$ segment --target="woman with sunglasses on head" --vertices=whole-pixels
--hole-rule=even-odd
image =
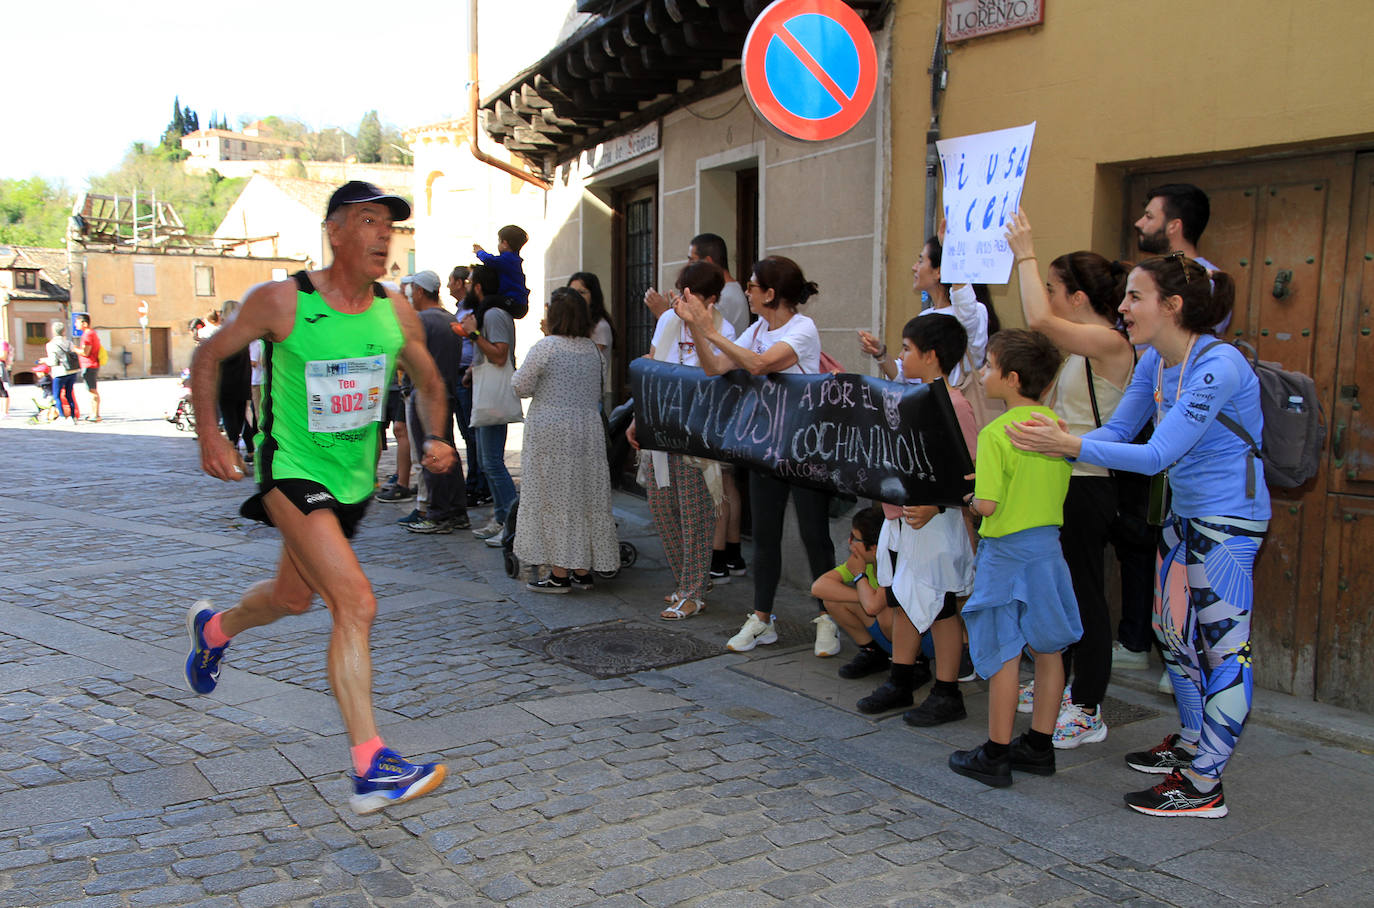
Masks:
[[[710,376],[741,368],[756,376],[779,372],[817,374],[820,370],[821,341],[813,320],[797,311],[818,289],[806,279],[797,263],[783,256],[769,256],[756,263],[746,289],[750,310],[759,317],[734,343],[714,326],[711,314],[701,300],[685,295],[675,308],[678,315],[689,327],[701,365]],[[812,580],[834,567],[834,548],[829,529],[829,495],[824,492],[792,485],[758,470],[748,480],[754,535],[755,608],[739,632],[727,642],[727,648],[738,653],[778,641],[771,608],[781,572],[783,518],[790,493]],[[818,639],[816,652],[832,656],[836,651],[832,622],[822,614],[815,622],[819,633],[828,629],[829,640]]]
[[[1174,688],[1182,728],[1151,750],[1127,754],[1126,763],[1137,771],[1168,775],[1159,785],[1125,796],[1127,806],[1150,815],[1220,817],[1227,813],[1220,781],[1250,708],[1253,683],[1250,638],[1254,560],[1268,525],[1271,505],[1260,462],[1247,442],[1219,419],[1224,415],[1258,440],[1263,426],[1258,380],[1242,352],[1212,336],[1213,327],[1232,311],[1236,287],[1231,277],[1178,254],[1144,260],[1131,271],[1120,310],[1131,343],[1148,345],[1113,417],[1102,427],[1079,437],[1042,417],[1007,428],[1013,444],[1020,448],[1163,478],[1172,492],[1172,505],[1163,529],[1154,622]],[[1153,415],[1156,427],[1148,443],[1130,442]]]
[[[677,587],[664,599],[668,604],[659,615],[663,620],[683,620],[704,611],[710,572],[716,517],[724,492],[721,464],[707,459],[658,451],[641,451],[639,482],[644,487],[655,526],[659,533]],[[676,280],[676,299],[690,297],[703,305],[709,314],[712,327],[728,340],[734,340],[733,327],[715,307],[725,284],[725,272],[711,262],[699,261],[684,266]],[[699,368],[699,358],[692,332],[672,308],[659,316],[648,355],[657,361]],[[627,431],[627,439],[637,450],[639,446],[633,421]]]
[[[1041,280],[1029,222],[1024,212],[1016,211],[1009,222],[1006,236],[1013,253],[1027,327],[1045,333],[1067,356],[1044,403],[1065,420],[1071,433],[1084,434],[1110,420],[1135,370],[1135,351],[1118,324],[1117,308],[1122,300],[1129,267],[1086,250],[1064,254],[1051,261],[1045,281]],[[1107,468],[1079,460],[1074,465],[1064,506],[1060,540],[1078,604],[1083,633],[1081,640],[1065,650],[1065,673],[1074,679],[1065,694],[1053,735],[1053,747],[1064,750],[1105,740],[1108,733],[1100,708],[1111,675],[1113,635],[1105,592],[1105,550],[1118,509],[1116,481]],[[1032,702],[1025,688],[1017,704]]]

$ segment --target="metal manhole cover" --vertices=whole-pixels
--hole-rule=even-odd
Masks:
[[[1101,705],[1102,718],[1107,723],[1109,728],[1116,727],[1145,719],[1152,719],[1161,715],[1160,711],[1147,706],[1135,705],[1111,696],[1105,696]]]
[[[699,640],[685,633],[629,622],[615,622],[570,630],[525,641],[520,646],[535,652],[542,652],[554,660],[600,679],[612,678],[646,670],[676,665],[720,654],[723,648]]]

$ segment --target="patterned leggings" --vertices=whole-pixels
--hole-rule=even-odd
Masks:
[[[645,486],[650,510],[677,585],[677,591],[688,598],[705,599],[716,518],[716,508],[701,471],[689,464],[680,455],[668,454],[669,486],[661,489],[654,478],[652,460],[646,450],[647,469],[649,480]]]
[[[1253,565],[1268,522],[1225,517],[1182,518],[1175,515],[1161,533],[1153,628],[1163,647],[1164,662],[1172,680],[1182,728],[1181,739],[1198,748],[1191,768],[1201,776],[1219,779],[1240,735],[1251,705],[1253,682],[1250,636],[1250,618],[1253,601]]]

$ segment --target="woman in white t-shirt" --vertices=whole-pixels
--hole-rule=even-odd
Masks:
[[[689,326],[702,367],[712,376],[742,367],[756,376],[779,372],[818,374],[820,367],[821,342],[814,322],[796,310],[818,291],[815,284],[806,280],[799,266],[789,258],[771,255],[755,264],[752,278],[746,286],[750,310],[760,317],[733,342],[715,327],[708,308],[688,294],[675,306],[678,316]],[[790,493],[813,580],[834,566],[834,548],[829,529],[829,494],[789,484],[757,469],[748,477],[754,536],[755,608],[738,634],[731,638],[726,648],[738,652],[778,641],[771,609],[781,571],[781,541],[787,501]],[[839,650],[831,634],[822,646],[818,633],[825,628],[818,624],[817,654],[832,655]]]
[[[614,337],[614,331],[605,306],[604,296],[599,279],[596,274],[589,272],[578,272],[571,275],[567,286],[576,291],[586,302],[592,327],[590,336],[602,357],[602,398],[603,410],[611,407],[611,377],[610,368]]]
[[[646,492],[650,510],[677,586],[665,600],[669,605],[659,615],[665,620],[682,620],[702,612],[708,587],[716,517],[724,491],[721,464],[702,458],[658,451],[641,451],[639,480]],[[715,309],[726,280],[724,271],[712,263],[703,261],[685,265],[675,284],[680,294],[700,301],[709,312],[712,325],[727,339],[734,339],[733,326]],[[700,368],[699,359],[691,330],[671,308],[658,317],[649,355],[657,361]],[[633,421],[627,431],[628,441],[638,449]]]

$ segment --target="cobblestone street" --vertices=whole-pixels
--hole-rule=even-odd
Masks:
[[[665,629],[656,616],[671,581],[641,501],[617,495],[617,518],[641,558],[593,592],[541,597],[503,573],[500,555],[466,533],[418,537],[392,525],[412,505],[373,505],[355,543],[380,600],[373,650],[381,734],[405,756],[445,761],[449,779],[433,794],[364,818],[348,810],[348,745],[324,673],[330,618],[322,608],[235,639],[216,694],[197,698],[184,687],[185,608],[199,597],[227,607],[243,587],[270,574],[279,551],[275,532],[236,515],[250,485],[220,483],[201,474],[194,440],[160,419],[177,386],[167,381],[102,383],[107,419],[99,425],[29,425],[22,395],[0,431],[0,906],[426,906],[911,905],[1047,906],[1249,904],[1353,905],[1374,903],[1374,718],[1263,692],[1226,779],[1228,818],[1159,820],[1127,811],[1120,795],[1152,783],[1123,764],[1124,752],[1151,747],[1176,727],[1170,701],[1152,689],[1159,671],[1131,673],[1113,686],[1108,741],[1060,753],[1056,776],[1018,776],[1012,789],[992,790],[947,770],[948,752],[985,739],[985,686],[968,684],[969,719],[924,732],[906,727],[897,715],[862,717],[852,707],[879,679],[840,681],[834,671],[853,651],[823,662],[810,655],[812,603],[794,589],[779,598],[783,640],[742,655],[723,651],[750,601],[748,577],[718,590],[704,616]],[[589,625],[670,630],[712,656],[604,679],[549,657],[534,639]]]

